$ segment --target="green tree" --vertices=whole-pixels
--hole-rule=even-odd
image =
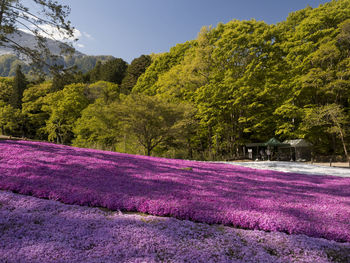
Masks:
[[[344,154],[349,162],[349,166],[350,164],[349,154],[347,148],[346,135],[349,130],[349,124],[350,122],[349,117],[339,105],[335,104],[328,104],[320,107],[312,108],[305,109],[306,115],[303,123],[304,127],[310,131],[315,128],[322,132],[334,135],[339,138],[343,149]],[[336,145],[333,145],[333,154],[336,150]],[[334,140],[334,144],[336,143]]]
[[[150,66],[146,70],[144,74],[139,77],[137,82],[132,91],[138,93],[144,93],[148,95],[155,95],[157,92],[158,86],[155,85],[160,75],[166,72],[172,68],[172,67],[181,63],[187,50],[191,48],[194,43],[190,41],[185,43],[176,45],[176,46],[171,48],[169,52],[152,56],[152,62]]]
[[[341,108],[346,116],[349,110],[350,81],[348,41],[349,35],[350,1],[339,0],[329,2],[314,9],[310,7],[290,14],[287,20],[277,25],[276,43],[282,51],[281,59],[286,68],[285,73],[280,85],[280,98],[281,103],[274,112],[277,126],[276,134],[284,138],[296,138],[305,136],[314,143],[315,154],[329,154],[333,152],[344,153],[344,145],[341,141],[340,133],[332,133],[328,131],[325,125],[310,125],[310,117],[317,116],[316,112],[322,115],[320,109],[329,111],[329,104],[334,108]]]
[[[51,91],[52,83],[47,81],[39,84],[31,85],[24,91],[23,96],[22,113],[25,117],[26,120],[25,125],[26,137],[34,139],[47,140],[47,136],[44,130],[46,123],[50,116],[48,112],[42,110],[43,106],[46,105],[45,98]]]
[[[100,80],[111,82],[115,83],[120,85],[126,73],[126,70],[128,65],[124,60],[120,58],[116,58],[116,59],[106,61],[106,62],[102,64],[101,69],[100,76]]]
[[[23,115],[22,115],[20,110],[14,108],[10,105],[5,105],[2,103],[0,103],[0,128],[3,135],[18,136],[23,136]]]
[[[158,94],[162,94],[166,97],[173,97],[185,100],[192,100],[196,91],[200,88],[210,83],[214,74],[216,67],[215,62],[212,57],[214,49],[212,43],[214,39],[213,34],[216,31],[211,28],[203,27],[198,35],[196,41],[191,48],[189,48],[183,56],[183,60],[179,64],[175,65],[169,70],[158,77],[158,81],[154,85]]]
[[[146,55],[143,55],[138,58],[134,59],[128,67],[126,73],[126,74],[122,81],[121,88],[122,93],[127,94],[129,94],[137,82],[138,78],[145,72],[147,68],[151,63],[152,61],[150,56]]]
[[[75,83],[80,83],[84,82],[83,80],[83,76],[78,73],[76,67],[72,67],[62,70],[53,70],[52,73],[53,76],[51,90],[54,92],[61,90],[67,85]]]
[[[146,154],[149,156],[156,147],[165,142],[176,134],[176,123],[181,119],[181,115],[177,109],[177,105],[175,104],[169,103],[157,97],[152,97],[144,95],[130,94],[132,95],[127,96],[120,106],[119,113],[126,132],[135,135],[139,143],[144,149]]]
[[[199,120],[196,115],[197,115],[197,110],[193,104],[184,102],[181,103],[177,102],[177,110],[181,117],[180,116],[175,124],[173,129],[177,132],[171,137],[172,141],[169,141],[171,147],[174,151],[175,155],[171,156],[172,158],[195,159],[201,159],[200,146],[201,143],[200,138],[200,131],[199,133],[200,125]],[[169,144],[165,146],[169,148]]]
[[[94,68],[88,73],[90,81],[90,82],[94,83],[92,82],[96,82],[100,80],[101,80],[102,63],[101,61],[97,61],[97,62]]]
[[[239,153],[242,145],[248,140],[263,140],[274,134],[274,123],[272,113],[276,105],[278,89],[276,89],[280,76],[277,72],[278,50],[274,44],[274,27],[254,20],[248,21],[240,21],[234,20],[224,25],[219,25],[217,29],[213,29],[198,38],[204,45],[199,54],[204,52],[211,53],[200,71],[202,76],[208,78],[199,89],[195,92],[193,97],[198,107],[198,116],[204,129],[210,155],[209,158],[231,158]]]
[[[84,91],[86,88],[86,84],[72,84],[67,86],[62,90],[57,92],[48,94],[45,98],[45,103],[42,108],[43,111],[48,113],[50,117],[46,122],[44,129],[48,135],[48,140],[52,141],[56,140],[57,143],[63,143],[61,144],[69,143],[73,138],[73,131],[74,125],[77,119],[81,117],[81,113],[83,109],[87,107],[89,103],[88,99],[84,95]]]
[[[115,111],[119,108],[112,105],[106,104],[104,99],[100,98],[83,110],[80,118],[76,122],[73,130],[76,138],[72,141],[74,146],[83,147],[88,147],[101,149],[106,150],[115,150],[115,146],[121,139],[121,129],[119,121],[119,114]]]
[[[9,104],[13,91],[13,78],[11,77],[0,77],[0,101],[4,102],[5,104]]]
[[[104,62],[98,61],[93,69],[88,73],[90,81],[91,83],[96,82],[101,80],[103,81],[112,82],[120,85],[122,81],[125,76],[128,65],[123,59],[119,58],[113,58],[115,59],[111,59]]]
[[[13,86],[13,90],[12,95],[10,99],[10,102],[13,108],[20,109],[22,108],[22,101],[23,93],[26,88],[28,83],[26,78],[24,74],[23,74],[21,70],[21,65],[17,66],[16,73],[14,79]]]
[[[105,103],[108,104],[118,99],[119,99],[120,91],[119,85],[117,84],[105,81],[98,81],[87,86],[87,87],[84,92],[85,96],[92,102],[99,98],[102,98]]]

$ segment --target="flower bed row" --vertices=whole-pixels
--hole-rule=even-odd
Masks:
[[[16,263],[27,262],[43,262],[47,263],[68,262],[72,263],[81,262],[92,263],[103,262],[107,263],[111,262],[149,262],[190,262],[194,263],[227,262],[274,262],[278,263],[299,262],[311,263],[346,262],[350,261],[350,252],[349,243],[339,243],[323,239],[311,238],[304,235],[287,235],[279,232],[271,233],[230,228],[216,225],[212,226],[169,218],[131,214],[124,214],[87,207],[66,205],[55,201],[47,200],[0,191],[0,262]]]
[[[34,142],[18,141],[0,141],[0,189],[9,190],[41,198],[47,198],[60,201],[67,204],[73,204],[104,207],[115,210],[137,211],[154,215],[167,216],[207,223],[225,224],[243,228],[285,232],[291,234],[303,234],[313,237],[319,237],[344,242],[350,242],[350,178],[294,174],[263,170],[257,170],[231,165],[139,156]]]

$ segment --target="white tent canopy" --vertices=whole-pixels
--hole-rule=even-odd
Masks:
[[[293,140],[287,140],[282,143],[289,144],[290,144],[290,146],[295,148],[304,147],[311,147],[312,145],[312,144],[304,139],[297,139]]]

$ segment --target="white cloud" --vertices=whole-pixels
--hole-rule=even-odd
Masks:
[[[29,28],[32,30],[20,28],[19,30],[24,31],[22,32],[28,33],[33,35],[33,33],[31,30],[35,31],[34,30],[38,29],[38,34],[46,38],[47,38],[59,41],[73,41],[78,38],[79,38],[83,35],[82,34],[78,29],[74,29],[73,32],[73,36],[69,36],[66,30],[59,30],[55,27],[49,24],[45,24],[41,25],[36,26],[32,25],[31,24]]]
[[[40,32],[37,32],[44,37],[60,41],[72,41],[77,38],[79,38],[82,36],[86,36],[86,32],[85,31],[83,35],[79,30],[75,29],[74,32],[74,37],[66,38],[65,40],[66,35],[64,35],[64,32],[61,32],[59,31],[55,28],[49,25],[44,25],[46,26],[41,26],[43,30],[45,30]],[[85,48],[85,44],[75,42],[71,44],[77,48],[81,48],[79,49]],[[35,34],[30,30],[26,28],[19,28],[20,31],[33,35]],[[45,31],[46,32],[49,34],[44,33],[44,31]],[[92,38],[90,34],[89,36]],[[47,35],[50,34],[51,36]]]
[[[47,24],[43,24],[45,25],[40,25],[41,30],[42,28],[41,32],[39,31],[40,34],[45,37],[54,39],[60,41],[66,40],[71,41],[82,36],[81,32],[77,29],[74,29],[73,34],[73,36],[69,36],[66,30],[59,30],[55,27],[51,25]]]
[[[78,43],[77,42],[76,47],[81,48],[85,48],[85,45]]]
[[[87,33],[88,32],[83,32],[83,34],[86,38],[90,39],[94,39],[91,34]]]

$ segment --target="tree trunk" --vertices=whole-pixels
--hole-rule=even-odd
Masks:
[[[193,159],[193,150],[191,146],[191,143],[189,139],[187,139],[187,141],[188,155],[189,159]]]
[[[349,160],[349,157],[345,142],[344,137],[344,135],[341,129],[340,131],[340,136],[342,143],[345,155],[348,160]]]
[[[6,3],[7,0],[2,0],[1,2],[0,17],[0,27],[2,26],[3,16],[5,11]]]

